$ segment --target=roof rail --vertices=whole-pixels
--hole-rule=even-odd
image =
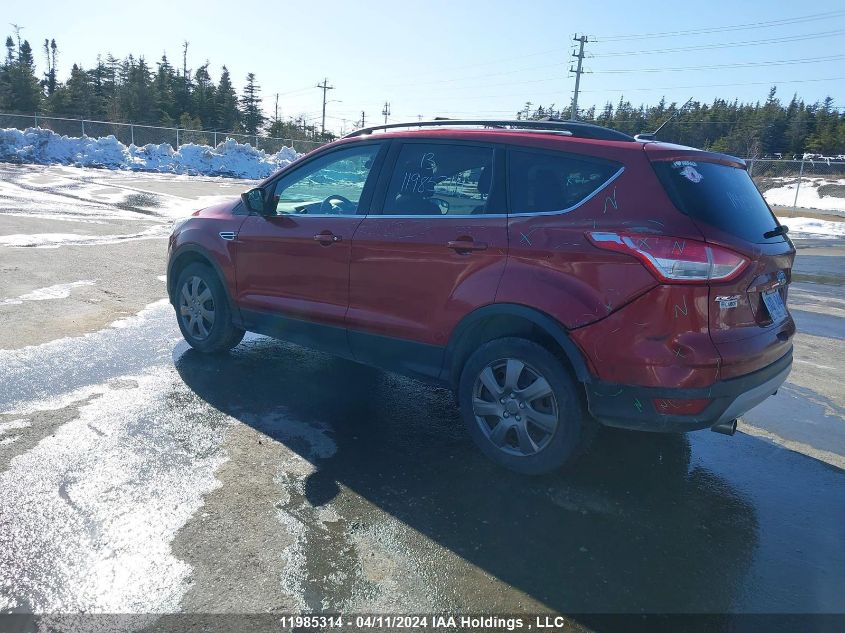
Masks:
[[[442,127],[471,127],[476,126],[493,128],[530,130],[570,135],[576,137],[602,140],[623,141],[635,141],[633,137],[613,129],[592,124],[575,121],[565,121],[557,119],[533,120],[497,120],[475,119],[438,119],[429,121],[420,121],[404,123],[392,123],[367,127],[346,134],[343,138],[349,138],[370,134],[375,131],[402,128]]]

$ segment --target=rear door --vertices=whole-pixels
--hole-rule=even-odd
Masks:
[[[494,301],[507,256],[507,237],[504,185],[498,151],[488,144],[465,142],[435,142],[423,139],[397,141],[383,170],[383,181],[379,184],[381,207],[366,217],[357,230],[352,247],[350,274],[350,305],[347,317],[350,344],[355,358],[389,368],[431,376],[439,374],[444,348],[455,325],[470,311]]]
[[[789,350],[795,326],[786,306],[788,288],[795,251],[791,241],[784,235],[776,234],[779,223],[741,164],[711,158],[711,155],[692,153],[686,156],[660,157],[653,164],[658,176],[676,207],[693,219],[708,241],[734,250],[749,259],[750,263],[739,277],[729,282],[710,285],[709,316],[711,337],[723,360],[721,375],[723,379],[745,374],[770,364]]]

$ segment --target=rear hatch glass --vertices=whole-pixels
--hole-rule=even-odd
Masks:
[[[769,243],[786,241],[779,235],[766,239],[763,234],[778,227],[778,222],[746,171],[740,168],[721,164],[691,160],[667,160],[652,163],[660,180],[676,207],[698,223],[710,225],[720,230],[752,243]]]

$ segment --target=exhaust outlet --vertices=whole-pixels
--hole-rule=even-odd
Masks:
[[[732,436],[735,434],[737,426],[737,421],[738,420],[734,419],[726,422],[717,423],[710,428],[714,432],[730,436]]]

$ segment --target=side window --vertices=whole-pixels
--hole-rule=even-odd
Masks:
[[[487,204],[492,182],[493,149],[488,147],[454,145],[450,144],[427,144],[407,143],[401,148],[389,185],[383,213],[387,215],[464,215],[476,213],[487,213]]]
[[[375,143],[332,152],[279,179],[276,184],[273,196],[276,206],[276,214],[347,215],[357,215],[359,202],[366,182],[380,147]]]
[[[517,150],[509,151],[508,173],[511,213],[534,213],[560,211],[568,209],[580,203],[603,185],[620,169],[621,165],[607,161],[569,155]]]

